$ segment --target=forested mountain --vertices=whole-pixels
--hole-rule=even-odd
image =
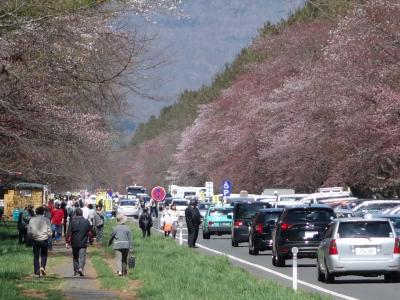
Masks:
[[[163,110],[159,118],[154,118],[139,128],[130,148],[119,154],[120,184],[136,182],[149,186],[171,182],[183,184],[203,185],[207,179],[217,183],[230,178],[237,189],[245,189],[256,192],[267,186],[289,186],[301,191],[310,191],[322,185],[349,185],[355,191],[366,194],[374,189],[391,190],[399,187],[400,81],[400,3],[396,0],[313,0],[289,19],[276,25],[266,25],[252,45],[241,53],[233,64],[216,77],[212,85],[193,92],[184,92],[176,104]]]

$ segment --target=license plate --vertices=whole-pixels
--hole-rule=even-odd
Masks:
[[[225,222],[221,224],[223,227],[230,227],[231,225],[231,223],[227,222]]]
[[[319,233],[317,232],[319,231],[308,231],[304,232],[304,235],[305,239],[312,238]]]
[[[359,247],[355,248],[355,254],[358,255],[362,255],[367,256],[376,255],[377,253],[377,249],[374,247]]]

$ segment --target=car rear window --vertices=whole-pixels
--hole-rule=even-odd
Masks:
[[[265,223],[272,220],[277,221],[282,212],[275,212],[271,213],[265,213],[260,216],[260,222]]]
[[[294,222],[292,223],[301,222],[329,222],[331,221],[334,214],[332,210],[326,209],[296,209],[292,210],[289,210],[286,217],[286,222]]]
[[[249,219],[253,217],[259,209],[265,208],[269,208],[269,205],[266,203],[255,202],[257,203],[237,203],[235,206],[235,218],[240,218]]]
[[[365,237],[369,238],[374,237],[392,237],[393,235],[391,227],[388,221],[376,221],[372,222],[360,221],[361,222],[356,222],[340,223],[338,231],[338,237],[343,238],[360,238]]]
[[[229,207],[225,208],[211,208],[209,212],[209,215],[212,216],[218,216],[227,215],[233,211],[233,208]]]
[[[133,206],[137,203],[134,201],[122,201],[121,203],[120,201],[120,206]]]

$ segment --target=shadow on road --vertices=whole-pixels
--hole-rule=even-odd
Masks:
[[[337,279],[335,280],[335,284],[351,284],[358,283],[356,284],[365,283],[367,284],[372,283],[388,283],[383,279],[379,278],[369,279],[362,278],[360,279]]]
[[[298,262],[298,267],[300,268],[304,267],[305,268],[309,268],[314,267],[315,269],[316,265],[317,264],[299,264]],[[291,267],[294,265],[290,264],[286,264],[286,267]]]

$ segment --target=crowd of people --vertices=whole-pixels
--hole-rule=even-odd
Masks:
[[[100,244],[103,240],[105,215],[102,205],[94,205],[90,203],[86,203],[80,199],[72,200],[62,199],[64,200],[49,201],[47,205],[40,206],[35,209],[30,203],[20,212],[18,220],[18,242],[33,248],[33,258],[34,274],[39,277],[46,276],[46,267],[48,252],[53,250],[53,245],[60,244],[72,249],[73,265],[74,276],[84,276],[87,247],[95,242]],[[127,217],[119,212],[116,216],[117,225],[113,229],[108,245],[112,245],[116,255],[117,274],[122,277],[127,275],[128,254],[133,250],[133,241],[131,229],[126,225]],[[195,249],[201,220],[196,200],[191,200],[189,205],[185,211],[185,216],[188,232],[188,246]],[[160,220],[165,237],[176,238],[179,216],[175,204],[165,206],[160,215]],[[139,219],[139,225],[143,234],[143,238],[150,237],[153,224],[152,213],[152,207],[144,207]]]
[[[32,248],[34,257],[33,262],[35,276],[46,276],[46,267],[48,252],[53,250],[53,245],[57,244],[64,245],[68,248],[72,248],[73,259],[74,275],[78,275],[83,276],[87,246],[94,244],[94,236],[98,244],[102,243],[104,226],[105,215],[102,205],[94,205],[90,203],[86,203],[81,199],[57,199],[34,209],[33,205],[29,204],[20,212],[17,225],[18,231],[18,242]]]

